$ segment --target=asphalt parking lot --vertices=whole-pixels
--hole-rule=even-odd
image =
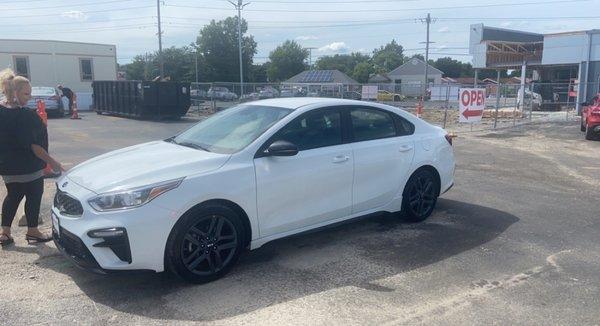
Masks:
[[[495,132],[465,133],[455,140],[457,167],[455,187],[441,198],[433,216],[423,224],[406,224],[390,214],[360,219],[270,243],[255,251],[246,253],[231,273],[221,280],[205,285],[187,285],[164,275],[99,276],[80,270],[60,255],[53,244],[28,246],[24,240],[25,228],[14,228],[17,245],[0,251],[0,273],[2,277],[0,301],[0,324],[151,324],[204,322],[218,324],[297,324],[324,325],[419,324],[468,325],[472,324],[597,325],[600,321],[600,201],[600,142],[585,142],[577,121],[527,125]],[[69,168],[86,159],[113,149],[170,136],[194,123],[193,119],[170,122],[148,122],[84,113],[83,120],[50,119],[51,152]],[[48,179],[43,207],[45,227],[49,228],[49,209],[53,192],[53,182]]]

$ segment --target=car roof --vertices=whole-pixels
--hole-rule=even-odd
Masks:
[[[296,97],[294,98],[280,98],[261,100],[248,103],[246,104],[253,105],[260,105],[265,106],[280,107],[290,109],[298,109],[310,105],[321,105],[325,106],[344,105],[367,105],[372,106],[372,103],[368,102],[354,100],[340,99],[325,98],[307,97]]]

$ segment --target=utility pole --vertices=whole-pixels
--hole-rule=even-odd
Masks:
[[[430,43],[434,43],[435,42],[430,42],[430,26],[432,22],[434,22],[431,17],[430,13],[428,13],[426,18],[422,19],[420,19],[421,21],[422,22],[427,24],[426,44],[425,61],[425,80],[423,94],[423,99],[425,98],[428,86],[428,65],[429,51],[429,47]]]
[[[312,61],[312,50],[317,49],[316,47],[308,47],[304,49],[310,50],[309,51],[309,70],[313,70]]]
[[[160,2],[162,0],[157,0],[157,7],[158,27],[158,33],[159,51],[158,56],[159,54],[159,63],[160,77],[161,81],[164,76],[164,62],[162,52],[162,36],[161,23]]]
[[[239,58],[240,81],[241,92],[240,97],[244,95],[244,91],[243,68],[243,61],[242,50],[243,52],[242,43],[242,34],[241,30],[242,20],[241,12],[245,6],[251,3],[244,4],[242,0],[238,0],[236,4],[235,2],[229,1],[235,8],[238,12],[238,36]]]

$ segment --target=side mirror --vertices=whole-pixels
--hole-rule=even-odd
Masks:
[[[296,145],[287,141],[279,140],[272,143],[265,152],[265,156],[293,156],[297,155],[299,151]]]

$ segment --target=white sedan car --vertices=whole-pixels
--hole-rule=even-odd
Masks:
[[[53,230],[57,247],[80,266],[102,273],[132,270],[170,271],[190,282],[201,283],[217,279],[227,273],[245,248],[255,249],[270,241],[334,223],[377,212],[401,212],[410,221],[422,221],[431,215],[439,195],[452,188],[455,164],[451,139],[443,129],[429,124],[398,108],[369,102],[315,98],[288,98],[267,100],[242,104],[214,115],[172,138],[143,144],[104,154],[75,167],[59,180],[52,210]]]

